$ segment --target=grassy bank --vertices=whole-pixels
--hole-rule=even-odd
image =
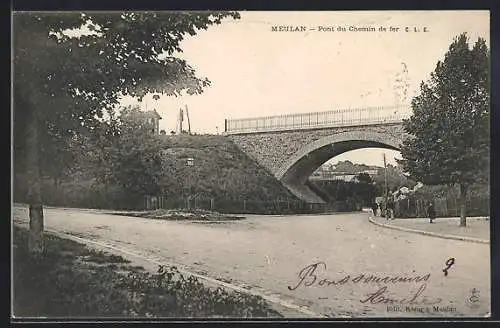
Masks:
[[[213,199],[217,211],[234,209],[233,203],[238,204],[234,210],[240,213],[243,209],[243,200],[247,200],[261,211],[268,206],[267,202],[282,199],[297,200],[277,179],[244,153],[227,137],[217,135],[189,136],[182,135],[178,136],[160,136],[162,145],[162,161],[161,178],[158,183],[163,191],[151,196],[164,197],[172,202],[178,201],[184,206],[183,200],[188,197],[208,200]],[[46,205],[55,206],[125,210],[144,210],[146,192],[134,192],[121,186],[101,183],[96,180],[95,167],[79,163],[77,171],[66,177],[57,184],[47,178],[42,181],[43,200]],[[28,183],[24,174],[16,171],[14,186],[14,196],[17,202],[24,202]],[[188,167],[186,163],[188,158],[193,158],[193,166]],[[178,208],[179,204],[173,204],[171,208]],[[206,203],[204,208],[211,208]]]
[[[156,274],[147,273],[142,267],[131,266],[129,262],[121,257],[92,250],[82,244],[50,235],[46,235],[46,251],[42,260],[31,257],[27,249],[27,231],[14,226],[13,253],[13,284],[14,288],[13,313],[15,317],[69,317],[73,318],[84,317],[280,317],[281,315],[270,308],[266,302],[261,298],[240,293],[205,287],[197,278],[182,276],[175,267],[159,267]]]

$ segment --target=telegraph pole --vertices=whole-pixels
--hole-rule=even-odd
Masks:
[[[384,169],[384,175],[385,193],[385,214],[387,218],[387,213],[388,195],[387,177],[387,168],[386,157],[385,153],[383,153]]]
[[[179,111],[178,122],[178,134],[181,135],[183,131],[183,111],[181,107]]]
[[[186,117],[187,117],[188,127],[188,134],[191,135],[190,117],[189,116],[188,109],[187,105],[185,105]]]

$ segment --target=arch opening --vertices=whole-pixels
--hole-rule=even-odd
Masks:
[[[393,150],[399,150],[401,141],[389,135],[378,133],[357,132],[355,133],[345,133],[328,136],[315,141],[301,148],[283,164],[276,174],[276,176],[294,195],[306,201],[313,203],[323,203],[326,201],[309,187],[308,179],[316,169],[329,160],[348,151],[365,148],[383,148]]]

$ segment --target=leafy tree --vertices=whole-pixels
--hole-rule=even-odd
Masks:
[[[401,151],[403,158],[400,162],[405,170],[416,180],[428,185],[444,184],[459,185],[461,210],[460,225],[466,226],[466,198],[469,186],[473,183],[487,179],[489,168],[489,79],[489,51],[484,39],[479,38],[472,48],[469,47],[467,37],[465,33],[455,38],[443,60],[438,63],[428,82],[421,82],[420,94],[412,100],[413,115],[404,122],[404,128],[412,137],[404,142]]]
[[[42,176],[52,179],[56,188],[58,187],[62,180],[72,174],[77,167],[78,152],[81,148],[79,144],[80,140],[74,132],[61,131],[51,122],[45,122],[45,128],[40,133],[41,144],[40,151],[40,167]]]
[[[191,94],[200,93],[210,82],[205,78],[198,78],[192,68],[183,60],[175,57],[175,53],[181,51],[180,43],[187,34],[192,35],[214,24],[220,24],[225,17],[240,18],[237,12],[139,12],[109,13],[95,12],[83,13],[71,12],[65,13],[17,12],[13,18],[13,78],[15,147],[22,147],[25,158],[24,165],[29,183],[27,194],[30,217],[30,229],[29,248],[35,254],[43,253],[43,211],[40,184],[40,152],[42,136],[45,132],[47,122],[52,122],[60,132],[78,131],[83,128],[90,129],[97,124],[105,112],[112,113],[121,96],[126,95],[141,98],[148,93],[177,95],[184,91]],[[84,26],[90,33],[80,33]]]
[[[356,181],[330,180],[323,180],[309,181],[310,186],[312,186],[315,192],[321,192],[322,195],[326,197],[328,201],[343,202],[346,209],[350,208],[352,211],[355,207],[355,205],[371,205],[375,196],[375,187],[372,183],[368,183],[365,176],[364,178],[361,172],[361,178],[364,182]]]
[[[350,174],[355,174],[358,172],[359,168],[356,166],[359,166],[355,164],[348,160],[340,162],[338,162],[335,166],[335,171]]]
[[[106,134],[103,138],[99,138],[94,149],[96,153],[92,157],[95,161],[94,167],[99,168],[96,173],[97,181],[107,185],[118,185],[129,195],[133,196],[159,193],[162,174],[161,142],[157,135],[150,134],[151,126],[141,114],[143,114],[138,107],[127,107],[122,110],[117,120],[110,123],[114,125],[111,133]]]
[[[402,169],[399,165],[393,166],[395,165],[388,164],[386,169],[387,171],[387,186],[388,190],[396,190],[404,186],[411,189],[415,186],[416,182],[410,179],[403,173]],[[376,187],[376,191],[378,195],[384,195],[385,189],[385,168],[381,168],[377,170],[377,174],[373,177]]]
[[[373,182],[373,181],[370,175],[366,173],[363,172],[356,175],[355,178],[359,183],[372,184]]]

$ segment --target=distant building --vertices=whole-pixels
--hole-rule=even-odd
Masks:
[[[310,176],[309,180],[327,180],[331,181],[336,180],[341,180],[349,182],[350,181],[354,181],[356,176],[361,173],[367,174],[371,177],[377,175],[378,171],[377,169],[369,169],[361,171],[357,173],[350,172],[346,172],[327,170],[321,167],[320,167]]]
[[[155,109],[153,109],[155,110],[142,112],[143,116],[151,126],[150,132],[154,135],[158,135],[160,134],[159,127],[159,122],[162,118],[157,112]]]
[[[377,175],[378,173],[378,169],[367,169],[369,170],[365,170],[360,173],[365,173],[371,176],[372,177]]]
[[[339,180],[348,181],[352,181],[356,175],[344,172],[321,171],[320,171],[316,171],[308,178],[311,180],[326,180],[330,181]]]

